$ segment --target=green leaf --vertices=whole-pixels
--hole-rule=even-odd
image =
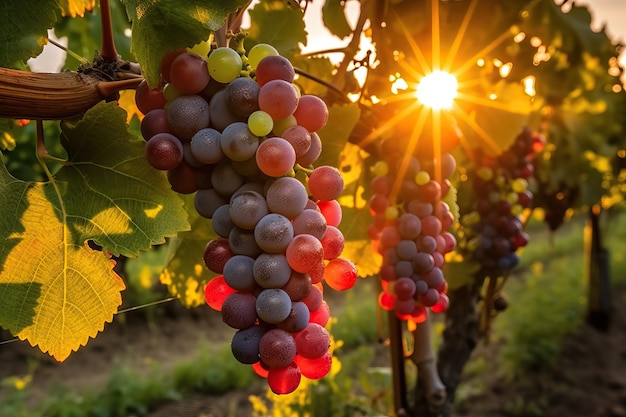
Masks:
[[[53,26],[57,20],[57,13],[59,6],[57,0],[35,0],[37,1],[21,2],[11,1],[2,3],[0,7],[0,46],[0,67],[13,68],[21,68],[29,58],[34,57],[40,54],[47,39],[47,30]]]
[[[27,183],[11,177],[2,163],[0,167],[0,201],[3,212],[15,216],[3,216],[4,220],[0,224],[0,260],[3,265],[0,277],[0,325],[19,337],[62,361],[102,330],[105,322],[110,322],[119,305],[124,284],[113,270],[114,263],[102,252],[93,250],[83,244],[73,241],[67,227],[58,217],[64,204],[48,192],[51,184]]]
[[[200,41],[208,39],[210,32],[219,29],[224,23],[226,16],[246,4],[247,0],[163,0],[159,1],[147,0],[123,0],[128,16],[132,23],[132,39],[131,50],[135,55],[142,66],[142,70],[149,85],[153,86],[159,83],[160,65],[162,58],[167,52],[185,47],[191,47]]]
[[[193,205],[193,195],[184,196],[192,226],[191,231],[182,233],[170,241],[167,266],[161,275],[161,283],[167,286],[170,293],[178,298],[182,304],[188,307],[196,307],[204,304],[204,286],[217,275],[206,267],[203,261],[203,254],[206,244],[211,240],[218,237],[212,228],[210,220],[198,215]]]
[[[289,59],[299,50],[299,44],[307,45],[307,34],[303,17],[303,13],[299,7],[295,7],[289,2],[281,0],[262,0],[250,11],[251,25],[247,31],[250,38],[246,44],[266,43],[275,47],[281,55]]]
[[[348,141],[351,132],[358,121],[361,113],[357,103],[351,103],[344,105],[333,104],[329,109],[329,118],[327,124],[317,132],[323,142],[322,152],[316,163],[317,166],[325,165],[338,166],[339,160],[339,156]]]
[[[326,0],[322,9],[322,18],[325,26],[336,36],[342,39],[350,35],[352,31],[346,19],[345,12],[345,1],[341,0]]]
[[[137,256],[140,250],[149,250],[152,245],[164,243],[166,237],[189,228],[187,217],[182,201],[170,187],[163,173],[152,168],[145,159],[145,142],[128,133],[125,112],[114,103],[101,102],[86,113],[81,121],[62,124],[62,141],[68,153],[68,164],[55,175],[61,192],[66,221],[75,241],[80,243],[91,239],[114,255]]]

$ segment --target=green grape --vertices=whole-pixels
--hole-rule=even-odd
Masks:
[[[248,127],[251,132],[255,135],[259,137],[263,137],[267,135],[272,131],[274,124],[272,117],[267,113],[263,111],[259,110],[254,112],[249,116],[248,121]]]
[[[242,60],[240,55],[233,49],[226,47],[219,47],[210,53],[207,60],[207,64],[209,73],[212,78],[221,83],[228,83],[239,77],[242,67]]]
[[[415,179],[415,183],[418,185],[424,185],[430,181],[430,175],[425,171],[421,171],[416,174]]]
[[[257,65],[264,57],[274,55],[279,55],[278,51],[272,46],[268,44],[261,43],[256,45],[251,48],[247,55],[249,63],[252,69],[256,69]]]

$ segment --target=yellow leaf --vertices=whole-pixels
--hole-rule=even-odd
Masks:
[[[43,185],[25,188],[26,193],[23,200],[26,206],[21,219],[24,231],[10,235],[9,240],[15,244],[8,253],[0,278],[3,289],[0,293],[0,304],[5,305],[5,298],[18,296],[22,305],[33,306],[32,311],[27,308],[11,312],[16,316],[14,322],[23,324],[15,335],[48,353],[56,359],[62,361],[102,330],[105,322],[110,322],[121,303],[121,291],[125,288],[122,280],[112,269],[114,263],[102,252],[72,243],[66,225],[59,220],[58,213],[46,196]],[[11,292],[11,288],[20,288],[20,285],[40,289],[36,291]],[[10,322],[7,327],[13,331],[12,326]]]
[[[73,17],[80,16],[80,17],[84,16],[85,12],[90,12],[94,9],[95,5],[95,0],[61,0],[60,5],[62,12],[63,16],[68,16]]]

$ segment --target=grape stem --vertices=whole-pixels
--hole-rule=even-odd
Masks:
[[[418,369],[419,382],[424,392],[426,400],[431,411],[435,412],[441,410],[445,404],[447,397],[446,389],[440,378],[436,365],[436,361],[431,342],[431,319],[429,316],[425,321],[416,325],[416,329],[412,332],[414,340],[414,349],[409,358],[414,362]]]
[[[113,62],[118,59],[118,54],[114,42],[110,6],[109,0],[100,0],[101,23],[102,41],[101,57],[107,62]]]
[[[328,82],[303,70],[298,68],[294,68],[295,72],[300,75],[311,80],[320,84],[326,87],[331,91],[337,94],[344,102],[350,102],[343,91],[335,85]]]
[[[348,45],[346,46],[344,58],[340,63],[333,81],[333,84],[341,91],[345,83],[345,74],[347,73],[347,69],[349,65],[353,60],[356,53],[359,49],[361,34],[368,17],[369,13],[362,12],[370,7],[371,1],[366,0],[362,0],[361,5],[361,12],[355,27],[352,33],[352,37]]]
[[[296,164],[294,167],[295,172],[299,171],[303,172],[308,176],[310,176],[313,171],[313,169],[304,167],[301,165],[297,163]]]

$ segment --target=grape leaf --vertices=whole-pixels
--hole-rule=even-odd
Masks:
[[[144,75],[149,85],[154,86],[159,83],[160,63],[164,55],[169,51],[185,47],[191,47],[200,41],[208,39],[210,32],[218,29],[222,26],[227,15],[248,2],[244,0],[163,0],[159,1],[147,0],[123,0],[127,13],[132,23],[132,39],[131,50],[141,64]]]
[[[57,19],[58,2],[54,0],[40,0],[25,2],[3,2],[0,8],[0,46],[0,67],[13,68],[19,68],[30,58],[40,54],[47,39],[47,30],[53,26]]]
[[[182,304],[188,307],[196,307],[204,303],[204,286],[216,275],[206,267],[203,261],[203,254],[206,244],[211,240],[218,237],[212,228],[210,220],[198,215],[193,205],[193,195],[187,195],[184,199],[189,210],[190,221],[192,225],[191,231],[182,233],[178,237],[171,240],[168,249],[168,262],[160,277],[161,283],[167,286],[170,293],[178,298]]]
[[[123,281],[112,271],[113,263],[105,254],[72,240],[67,225],[58,218],[63,206],[54,193],[49,193],[52,184],[22,182],[11,177],[2,163],[0,167],[0,186],[3,212],[13,214],[4,217],[0,227],[0,234],[3,238],[0,244],[0,256],[3,266],[0,278],[0,324],[22,340],[26,339],[34,346],[62,361],[102,330],[105,322],[110,322],[121,301],[121,292],[124,288]]]
[[[352,31],[346,19],[345,12],[345,1],[341,0],[326,0],[322,8],[322,18],[325,26],[336,36],[343,39],[350,35]]]
[[[360,116],[360,110],[357,103],[349,103],[351,104],[341,105],[333,104],[329,109],[329,116],[327,124],[317,132],[323,144],[322,152],[316,163],[317,166],[326,165],[337,166],[339,162],[339,156],[348,140],[350,135]]]
[[[294,7],[288,2],[281,0],[262,0],[249,12],[251,20],[251,25],[247,30],[249,37],[246,44],[266,43],[270,44],[276,48],[282,56],[291,59],[299,49],[299,44],[307,45],[307,34],[303,18],[303,14],[299,7]]]
[[[80,16],[84,16],[85,12],[90,12],[94,9],[95,5],[95,0],[60,0],[60,5],[62,12],[63,16],[68,16],[73,17]]]
[[[153,245],[163,243],[166,237],[188,229],[187,214],[179,197],[171,189],[164,175],[150,166],[145,158],[145,142],[132,136],[127,129],[125,112],[114,103],[101,102],[86,113],[83,119],[77,122],[63,122],[62,127],[62,141],[68,153],[69,163],[55,176],[62,194],[68,227],[77,243],[91,239],[114,255],[137,256],[139,250],[148,250]]]

